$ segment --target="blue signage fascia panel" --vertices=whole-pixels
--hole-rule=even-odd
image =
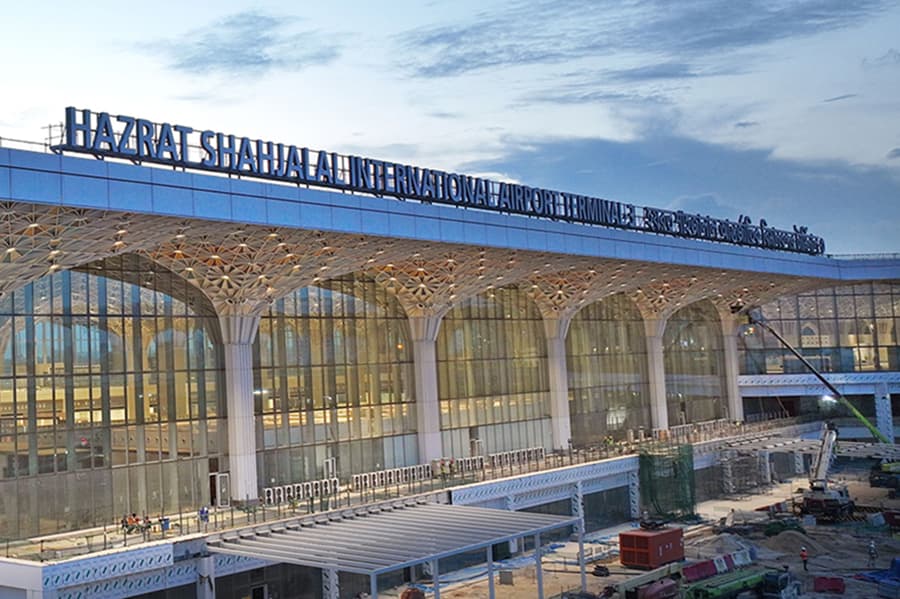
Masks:
[[[271,183],[264,184],[265,194],[266,198],[281,200],[286,200],[296,202],[300,200],[300,190],[295,186],[271,184]]]
[[[109,165],[114,163],[103,160],[85,160],[70,156],[62,155],[56,166],[60,173],[86,177],[105,178],[109,177]],[[48,161],[47,164],[51,169],[53,163]]]
[[[151,182],[156,185],[164,185],[174,187],[192,187],[191,174],[183,171],[152,167],[149,168],[151,175]]]
[[[31,169],[26,169],[13,166],[10,169],[10,196],[12,200],[46,204],[61,204],[61,176],[57,173]]]
[[[422,218],[415,221],[415,236],[419,238],[440,239],[440,222],[433,218]],[[502,240],[496,240],[499,242],[505,242],[505,233]]]
[[[5,166],[0,166],[0,198],[5,199],[10,199],[10,169]]]
[[[300,227],[314,229],[320,228],[330,230],[332,226],[332,215],[330,206],[324,206],[320,204],[302,204],[300,217],[301,223]]]
[[[109,209],[109,180],[105,177],[92,177],[80,175],[70,175],[62,174],[61,179],[62,202],[68,205],[76,205],[90,208]]]
[[[160,168],[67,157],[63,165],[59,156],[9,149],[1,153],[11,165],[0,176],[0,192],[18,201],[85,206],[63,190],[61,173],[76,178],[80,175],[95,181],[93,191],[108,198],[108,209],[228,221],[253,222],[353,232],[357,222],[359,233],[517,249],[530,249],[629,260],[650,260],[671,263],[830,278],[838,278],[838,261],[822,256],[812,256],[585,225],[548,221],[432,205],[302,188],[296,189],[298,203],[270,199],[277,184],[246,181],[241,191],[256,191],[256,195],[239,194],[240,209],[233,211],[234,196],[231,192],[233,180],[220,176],[183,172],[168,172]],[[107,176],[97,176],[98,169],[106,169]],[[86,202],[96,206],[96,197]],[[348,206],[348,199],[359,207]],[[336,218],[334,206],[341,210]],[[72,179],[70,190],[77,187]]]
[[[152,183],[152,171],[154,169],[139,165],[120,162],[112,162],[106,161],[107,169],[107,175],[110,179],[131,182]]]
[[[21,169],[31,169],[41,171],[47,171],[57,173],[61,171],[61,163],[64,156],[30,151],[11,149],[9,151],[9,166]],[[71,157],[66,157],[67,162],[71,161],[72,164],[97,162],[94,161]]]
[[[186,187],[166,186],[153,183],[152,188],[153,212],[160,215],[184,216],[187,211],[187,216],[194,216],[193,211],[193,202],[192,189]]]
[[[215,191],[208,191],[201,189],[192,189],[193,205],[193,215],[199,218],[210,219],[221,219],[223,215],[223,209],[228,210],[228,218],[231,219],[230,208],[230,204],[231,197],[227,192]]]
[[[332,219],[332,229],[336,231],[347,233],[357,233],[361,228],[363,217],[363,211],[357,208],[331,207]]]
[[[391,231],[389,220],[389,215],[387,212],[372,210],[366,212],[361,224],[360,233],[382,236],[388,236]]]
[[[223,177],[219,177],[194,173],[190,173],[191,188],[208,191],[229,193],[232,191],[231,186],[231,179]]]
[[[268,224],[267,215],[267,199],[263,197],[232,193],[230,196],[231,210],[231,218],[242,223],[263,225]]]
[[[110,209],[134,212],[152,213],[153,209],[152,186],[148,183],[111,179],[108,184],[110,203]]]
[[[300,227],[301,223],[301,205],[296,201],[284,201],[277,199],[267,199],[267,221],[269,225],[291,227]]]

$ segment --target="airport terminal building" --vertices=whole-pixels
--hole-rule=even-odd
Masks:
[[[743,310],[755,306],[794,345],[893,436],[892,403],[900,401],[900,259],[891,255],[837,258],[824,253],[824,242],[800,227],[785,231],[744,217],[727,221],[388,162],[69,108],[64,138],[51,148],[0,148],[0,539],[20,539],[117,522],[123,513],[160,514],[195,511],[202,506],[257,502],[272,487],[337,479],[342,486],[364,473],[523,449],[566,450],[636,437],[662,436],[675,427],[714,421],[737,422],[816,411],[824,389],[776,339],[744,326]]]

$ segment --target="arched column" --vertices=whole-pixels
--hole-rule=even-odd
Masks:
[[[651,406],[651,422],[654,430],[667,430],[669,426],[666,394],[663,338],[666,326],[666,318],[660,317],[656,318],[645,318],[644,323],[648,362],[648,378]]]
[[[743,422],[744,416],[743,403],[738,382],[738,377],[740,373],[738,347],[738,337],[740,333],[739,321],[730,316],[720,315],[722,326],[725,379],[725,390],[727,395],[728,419],[734,422]]]
[[[419,461],[425,463],[441,458],[443,454],[441,433],[436,358],[436,341],[443,314],[422,316],[411,316],[409,320],[413,349]]]
[[[543,321],[547,345],[550,397],[552,438],[554,449],[567,449],[571,438],[571,426],[568,393],[568,379],[566,345],[565,339],[571,320],[571,316],[547,317]]]
[[[260,315],[235,315],[219,314],[222,335],[225,370],[230,488],[233,501],[242,502],[246,501],[255,502],[258,498],[254,413],[253,378],[253,363],[252,359],[253,343],[260,321]]]

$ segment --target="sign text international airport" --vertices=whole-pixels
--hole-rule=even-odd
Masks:
[[[763,220],[754,225],[745,215],[733,221],[557,191],[363,157],[341,154],[189,127],[70,107],[66,109],[65,142],[53,149],[224,173],[406,199],[624,229],[817,255],[824,252],[824,239],[808,233],[806,227],[794,227],[792,231],[774,229]]]

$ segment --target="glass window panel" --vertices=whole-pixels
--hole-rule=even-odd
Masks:
[[[670,419],[669,425],[680,424],[726,417],[724,409],[726,402],[721,400],[725,393],[724,368],[724,355],[722,349],[721,326],[717,312],[711,303],[704,301],[684,307],[668,319],[663,340],[667,399]]]

